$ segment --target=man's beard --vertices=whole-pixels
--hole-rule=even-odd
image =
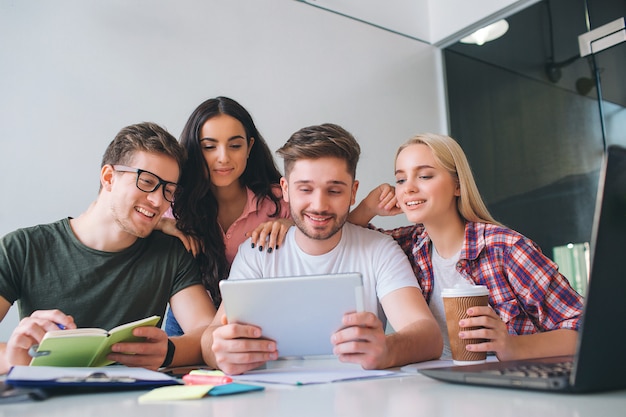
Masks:
[[[299,230],[307,237],[314,240],[325,240],[329,239],[339,232],[347,221],[348,213],[341,217],[331,216],[335,221],[331,226],[329,231],[325,226],[322,230],[318,231],[304,220],[305,215],[302,213],[296,213],[291,210],[291,216]],[[324,213],[308,213],[315,216],[325,217],[329,215]]]

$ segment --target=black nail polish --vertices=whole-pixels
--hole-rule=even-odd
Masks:
[[[271,253],[273,250],[272,246],[271,248],[270,246],[267,250],[267,253]]]
[[[263,251],[263,246],[259,246],[259,251],[263,252],[261,251]]]
[[[275,248],[277,251],[279,249],[279,245],[276,245]]]
[[[251,248],[254,249],[255,247],[255,243],[251,243]]]

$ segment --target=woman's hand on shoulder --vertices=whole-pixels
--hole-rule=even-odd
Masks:
[[[177,237],[183,244],[187,251],[192,253],[194,257],[200,252],[201,246],[200,242],[194,238],[185,234],[176,227],[176,223],[175,219],[167,217],[162,217],[157,224],[155,229],[160,231],[171,236]]]
[[[275,249],[278,249],[283,243],[286,235],[290,227],[294,225],[293,220],[282,218],[280,219],[272,220],[259,224],[253,231],[246,233],[246,236],[250,237],[252,247],[258,247],[260,251],[266,249],[269,254]]]

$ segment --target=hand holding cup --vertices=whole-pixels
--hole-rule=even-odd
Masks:
[[[467,311],[470,307],[479,306],[487,306],[489,292],[487,286],[477,285],[467,285],[443,289],[442,294],[445,312],[448,333],[453,361],[455,365],[466,365],[486,362],[486,352],[473,352],[466,350],[465,346],[471,344],[477,344],[483,342],[483,339],[459,339],[459,333],[462,330],[473,330],[477,327],[459,328],[459,321],[463,319],[468,318]]]

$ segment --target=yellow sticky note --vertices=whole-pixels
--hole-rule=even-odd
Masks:
[[[154,389],[145,394],[141,395],[139,398],[139,403],[170,401],[198,399],[203,398],[213,387],[212,385],[176,385],[172,386],[167,386]]]

